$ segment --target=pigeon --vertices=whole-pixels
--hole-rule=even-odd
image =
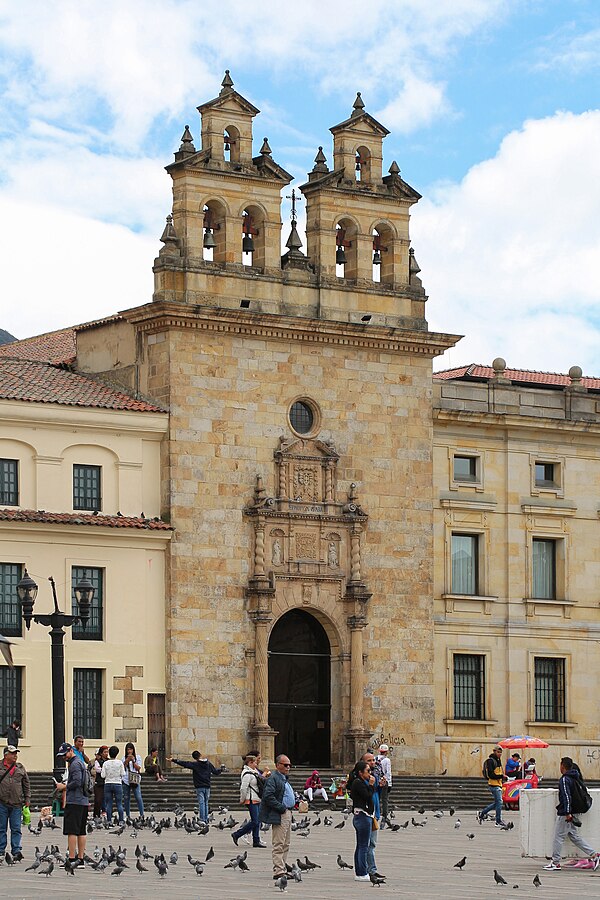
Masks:
[[[205,861],[208,862],[214,857],[214,850],[212,845],[207,853]]]
[[[412,816],[411,820],[411,824],[415,827],[424,827],[426,823],[424,822],[417,822]]]
[[[314,863],[309,860],[308,856],[305,855],[305,865],[311,869],[322,868],[319,864]]]
[[[136,861],[136,868],[139,873],[147,872],[148,870],[147,868],[143,866],[138,858]]]
[[[5,856],[5,861],[8,866],[13,866],[15,863],[14,859],[8,851],[6,851]]]
[[[407,828],[409,824],[409,820],[406,820],[406,821],[398,827],[405,829]]]
[[[345,825],[345,820],[342,820],[340,823],[335,826],[335,829],[342,829]]]
[[[380,876],[376,873],[369,873],[369,878],[371,882],[372,886],[376,886],[378,887],[382,884],[386,884],[386,879]]]
[[[540,887],[542,883],[539,877],[539,874],[536,874],[533,880],[533,883],[536,888]]]
[[[474,839],[475,835],[474,833],[468,833],[467,836],[468,839],[470,840]]]
[[[462,870],[466,864],[466,856],[465,856],[455,864],[454,863],[454,867],[459,868],[462,872]]]
[[[440,773],[440,776],[444,776],[446,775],[448,770],[447,771],[447,768]]]
[[[111,876],[120,876],[124,870],[124,868],[117,865],[115,869],[111,872]]]
[[[470,751],[471,755],[477,754],[480,752],[480,748],[476,748]]]
[[[461,821],[459,817],[455,822],[454,824],[454,828],[458,830],[461,826]]]
[[[43,869],[41,869],[35,874],[40,875],[45,875],[46,877],[51,876],[54,869],[54,864],[51,860],[47,867]]]
[[[494,869],[494,878],[497,885],[503,884],[506,885],[507,883],[505,879],[499,874],[497,870]]]
[[[286,891],[288,882],[287,875],[282,875],[274,881],[275,885],[281,891]]]
[[[195,866],[195,871],[197,875],[203,875],[204,869],[202,862],[198,862]]]
[[[167,874],[168,868],[167,864],[164,860],[160,859],[157,864],[158,871],[160,876],[163,877]]]
[[[172,865],[176,865],[178,861],[178,854],[175,852],[173,852],[170,857],[170,862]]]
[[[455,810],[453,807],[450,807],[449,810],[449,814],[452,818],[453,814],[454,816]]]
[[[353,870],[353,866],[350,865],[345,862],[342,858],[340,854],[338,854],[337,859],[337,863],[340,868],[343,869]]]
[[[72,864],[70,860],[68,859],[67,859],[64,864],[64,868],[67,874],[71,876],[74,876],[74,869]]]
[[[25,869],[26,872],[33,871],[37,870],[40,867],[41,863],[39,859],[36,859],[32,864],[32,865]]]

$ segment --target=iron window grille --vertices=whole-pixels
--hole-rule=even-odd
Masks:
[[[22,720],[22,667],[16,667],[11,669],[6,666],[0,666],[0,721],[4,729],[10,722]]]
[[[312,430],[314,422],[314,415],[312,410],[309,405],[301,401],[297,401],[292,404],[290,411],[290,422],[293,429],[299,434],[308,434]]]
[[[103,669],[79,669],[75,668],[73,672],[73,735],[82,734],[90,738],[100,738],[102,734],[102,714],[103,698],[102,689]]]
[[[71,575],[72,597],[72,615],[78,615],[78,609],[74,591],[77,584],[84,578],[88,579],[95,589],[93,598],[90,608],[90,615],[85,630],[80,623],[74,623],[72,627],[72,636],[74,640],[103,640],[103,599],[104,569],[100,568],[73,566]]]
[[[484,720],[485,716],[485,659],[483,655],[460,654],[454,654],[453,660],[454,694],[454,719]]]
[[[535,657],[535,720],[542,722],[566,722],[565,691],[565,659],[552,657],[548,658],[542,657]]]
[[[22,637],[22,623],[21,612],[17,597],[17,585],[22,576],[22,565],[13,563],[0,563],[0,633],[7,637]]]
[[[17,506],[19,501],[18,468],[18,460],[8,459],[0,459],[0,504]]]
[[[87,465],[74,464],[73,469],[73,509],[92,511],[100,511],[102,507],[101,484],[101,466]]]

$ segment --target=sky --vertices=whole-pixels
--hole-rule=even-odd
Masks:
[[[25,0],[0,0],[0,327],[21,338],[101,317],[151,300],[152,265],[171,200],[171,180],[165,171],[187,123],[200,147],[198,105],[218,94],[225,67],[231,70],[236,89],[262,111],[254,123],[255,154],[267,134],[274,159],[302,184],[321,144],[331,165],[332,137],[328,129],[348,116],[358,90],[368,110],[391,131],[384,143],[384,171],[396,159],[404,179],[424,196],[412,210],[411,239],[429,298],[426,313],[431,330],[465,335],[458,345],[434,362],[437,369],[504,357],[510,367],[564,372],[578,364],[586,375],[600,376],[600,8],[597,0],[347,0],[343,4],[303,3],[177,0]],[[289,211],[283,200],[284,241]]]

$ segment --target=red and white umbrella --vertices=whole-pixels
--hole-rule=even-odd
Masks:
[[[548,748],[549,744],[541,739],[526,735],[514,735],[498,742],[498,746],[499,746],[505,749],[519,749],[523,748],[540,749]]]

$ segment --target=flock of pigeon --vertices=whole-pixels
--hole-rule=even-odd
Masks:
[[[24,865],[27,873],[48,878],[59,873],[74,877],[77,869],[84,866],[95,873],[119,877],[128,872],[147,877],[152,871],[164,880],[175,867],[181,870],[189,865],[195,876],[203,876],[207,870],[230,869],[242,874],[250,871],[247,851],[230,856],[219,847],[217,857],[212,841],[206,853],[187,853],[182,859],[177,852],[150,852],[146,845],[155,844],[160,836],[166,837],[176,831],[182,834],[208,836],[216,831],[230,833],[241,823],[223,806],[210,815],[208,823],[203,822],[195,815],[188,815],[182,807],[176,806],[172,814],[159,818],[152,812],[144,818],[133,819],[118,827],[102,819],[90,819],[88,826],[88,851],[83,860],[70,863],[56,843],[46,844],[43,850],[36,846],[33,859],[27,866],[20,853],[13,857],[7,851],[0,865]],[[297,838],[307,838],[321,827],[340,830],[345,827],[352,811],[346,808],[341,814],[326,810],[294,818],[292,824],[294,834],[292,849]],[[285,892],[289,884],[303,881],[304,877],[324,866],[313,861],[305,854],[299,853],[284,875],[274,881],[275,888]],[[425,828],[429,819],[416,819],[414,813],[403,822],[394,822],[396,813],[392,810],[383,824],[392,833],[406,828]],[[36,827],[29,825],[29,831],[38,839],[47,831],[62,830],[57,822],[43,823],[41,818]],[[340,871],[353,871],[353,866],[338,853],[336,862]],[[433,818],[438,820],[449,814],[452,818],[456,811],[451,807],[448,812],[440,809],[433,812]],[[370,875],[371,884],[378,887],[386,882],[385,876]],[[493,875],[496,885],[508,884],[502,875],[495,869]],[[453,865],[462,872],[467,865],[467,855]],[[128,837],[135,841],[135,850],[122,845]],[[102,848],[93,839],[101,834],[106,837],[99,843],[109,843]],[[458,816],[453,822],[454,831],[463,827]],[[425,807],[412,807],[419,816],[425,815]],[[532,883],[538,888],[542,883],[537,874]],[[475,832],[465,834],[469,840],[475,839]],[[505,827],[508,831],[515,825],[509,821]],[[260,826],[265,831],[270,826]]]

